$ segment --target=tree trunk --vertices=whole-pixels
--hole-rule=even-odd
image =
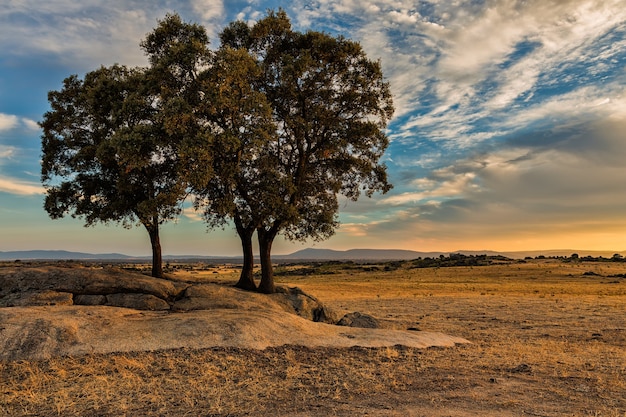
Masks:
[[[259,244],[260,258],[262,273],[261,280],[258,289],[259,292],[267,294],[271,294],[275,292],[275,287],[273,273],[273,268],[271,260],[271,249],[273,241],[277,233],[271,229],[268,231],[260,227],[257,231]]]
[[[252,237],[254,232],[254,228],[244,228],[240,220],[236,218],[235,221],[237,232],[241,240],[243,252],[243,264],[241,274],[239,280],[235,285],[237,287],[246,290],[257,290],[253,275],[254,261],[253,254]]]
[[[162,252],[159,233],[159,228],[158,221],[156,218],[153,224],[144,224],[149,234],[152,250],[152,277],[163,278],[162,256]]]

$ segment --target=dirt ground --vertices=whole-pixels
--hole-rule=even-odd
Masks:
[[[314,348],[302,346],[282,346],[260,350],[235,348],[181,349],[162,351],[103,354],[34,361],[0,362],[0,415],[25,416],[87,415],[214,416],[549,416],[626,416],[626,265],[622,263],[565,263],[557,259],[477,267],[426,268],[422,269],[376,267],[279,277],[281,283],[298,286],[340,313],[358,311],[379,317],[385,327],[415,331],[433,331],[463,337],[473,343],[447,348],[416,349],[399,346],[384,348]],[[211,275],[228,283],[235,278],[228,274]]]

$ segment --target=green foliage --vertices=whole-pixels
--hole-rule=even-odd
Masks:
[[[147,68],[132,68],[116,65],[87,73],[82,81],[75,74],[64,80],[63,89],[49,92],[50,111],[44,114],[42,123],[42,180],[47,191],[44,207],[52,218],[59,218],[69,213],[74,217],[84,218],[86,227],[101,222],[118,222],[128,227],[137,222],[146,228],[150,236],[154,257],[153,275],[162,275],[160,244],[158,230],[161,223],[174,219],[180,212],[180,203],[187,196],[189,181],[209,178],[211,172],[205,168],[210,157],[206,144],[212,140],[199,106],[202,99],[197,72],[209,59],[208,39],[202,27],[181,23],[179,16],[168,16],[142,44],[152,64]]]
[[[234,131],[233,139],[225,142],[241,146],[236,156],[220,165],[213,183],[203,193],[208,201],[205,212],[212,226],[225,215],[233,219],[242,239],[251,239],[251,231],[257,230],[261,254],[263,291],[273,292],[270,252],[273,239],[280,233],[292,240],[322,240],[331,236],[337,227],[338,193],[356,201],[363,191],[368,197],[377,191],[387,192],[391,187],[387,180],[386,167],[378,161],[389,144],[384,129],[393,112],[392,102],[389,86],[383,79],[380,63],[368,60],[359,43],[313,31],[302,33],[293,31],[286,13],[269,11],[267,15],[251,27],[242,22],[232,22],[220,35],[222,46],[217,55],[238,52],[247,72],[242,74],[237,62],[217,61],[230,67],[227,73],[241,75],[242,84],[220,79],[215,88],[227,89],[234,84],[246,91],[247,111],[257,109],[255,120],[256,133],[245,125],[251,118],[245,118],[233,124],[221,119],[216,121],[222,135]],[[240,99],[225,106],[227,113],[241,103]],[[212,194],[216,189],[221,191],[222,202]],[[242,137],[250,131],[252,137]]]
[[[469,266],[482,266],[495,265],[505,263],[511,263],[515,262],[519,263],[525,261],[516,261],[500,255],[491,256],[487,255],[473,255],[451,254],[447,257],[442,255],[438,258],[432,258],[428,257],[424,258],[420,258],[410,261],[410,268],[450,267]]]
[[[152,242],[155,268],[160,268],[159,225],[180,215],[181,203],[191,191],[196,197],[195,208],[202,208],[208,227],[221,227],[232,219],[242,240],[246,261],[242,274],[249,274],[245,288],[255,287],[252,278],[252,235],[258,233],[262,265],[262,291],[273,292],[273,281],[270,257],[272,241],[280,233],[290,240],[322,240],[331,236],[338,225],[338,194],[353,200],[391,189],[385,167],[380,160],[389,143],[384,130],[394,111],[388,83],[384,81],[379,62],[369,60],[359,43],[315,31],[295,32],[284,10],[272,11],[251,27],[242,22],[233,22],[220,33],[221,47],[210,52],[204,27],[183,22],[178,15],[168,15],[141,44],[151,63],[147,68],[129,68],[118,65],[89,72],[81,81],[75,74],[65,79],[63,89],[49,93],[51,108],[42,121],[42,180],[47,190],[45,209],[53,219],[69,214],[85,219],[85,224],[116,222],[128,226],[138,223],[146,227]]]

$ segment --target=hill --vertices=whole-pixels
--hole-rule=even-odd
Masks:
[[[59,250],[31,250],[29,251],[16,251],[0,252],[0,260],[22,260],[26,259],[33,260],[46,260],[50,259],[61,260],[82,260],[105,259],[109,260],[113,259],[117,260],[124,259],[133,259],[133,257],[126,255],[117,253],[99,254],[94,254],[78,252],[74,252]]]
[[[377,261],[410,260],[420,258],[434,258],[458,253],[468,256],[474,255],[501,256],[514,259],[533,258],[540,256],[551,257],[570,256],[576,252],[581,257],[589,256],[611,258],[616,252],[626,257],[626,252],[578,250],[571,249],[506,252],[501,252],[489,250],[461,250],[449,252],[425,252],[395,249],[353,249],[344,251],[328,249],[307,248],[290,254],[277,254],[272,257],[276,261],[294,261],[298,260],[311,261]],[[0,252],[0,260],[129,260],[141,261],[150,259],[150,256],[132,256],[116,253],[97,254],[59,250],[32,250],[28,251],[14,251]],[[236,263],[242,260],[241,256],[172,255],[171,255],[164,255],[163,260],[168,261],[190,261],[232,262]]]
[[[582,257],[589,256],[610,258],[616,253],[626,256],[626,252],[606,251],[578,250],[568,249],[552,250],[519,251],[503,252],[488,250],[461,250],[449,252],[423,252],[407,250],[383,249],[354,249],[343,251],[324,249],[308,248],[286,255],[275,255],[273,259],[280,260],[326,260],[330,261],[343,260],[410,260],[420,258],[433,258],[441,256],[448,256],[451,254],[462,254],[468,256],[476,256],[480,255],[495,256],[502,256],[514,259],[522,259],[528,257],[534,258],[539,256],[552,257],[556,257],[563,256],[568,257],[575,253]]]
[[[307,248],[287,255],[277,255],[273,258],[284,260],[406,260],[415,259],[421,257],[438,257],[443,252],[420,252],[408,250],[382,249],[354,249],[343,251],[324,249]]]

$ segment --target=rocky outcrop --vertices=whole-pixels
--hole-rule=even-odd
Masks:
[[[233,287],[207,283],[189,283],[156,279],[134,272],[110,269],[94,269],[79,267],[64,268],[53,266],[11,268],[0,266],[0,360],[46,359],[55,356],[98,353],[224,346],[257,349],[286,345],[350,347],[354,346],[377,347],[401,344],[415,347],[450,346],[467,340],[432,333],[399,331],[388,329],[371,329],[374,318],[355,312],[344,317],[340,322],[352,328],[326,324],[334,322],[334,314],[316,299],[297,288],[280,288],[276,294],[268,295],[244,291]]]
[[[34,267],[9,267],[0,269],[0,307],[70,305],[124,307],[138,310],[175,311],[213,310],[217,309],[264,310],[273,310],[291,313],[315,322],[336,323],[336,315],[314,297],[307,294],[298,288],[277,287],[277,294],[267,295],[250,292],[227,286],[207,283],[193,284],[172,280],[155,278],[138,273],[115,268],[90,268],[76,265],[71,267],[48,266]]]
[[[177,298],[184,289],[169,280],[154,278],[116,268],[90,268],[77,266],[69,268],[65,267],[47,266],[33,268],[17,267],[0,269],[0,307],[58,305],[102,305],[132,308],[143,310],[158,310],[169,309],[171,302]]]
[[[284,306],[292,312],[304,318],[312,321],[333,324],[337,321],[335,313],[324,305],[316,298],[303,292],[300,288],[295,287],[291,288],[283,287],[277,287],[277,292],[271,296],[275,301]]]
[[[379,321],[371,315],[365,314],[358,312],[352,312],[354,313],[349,313],[343,316],[336,324],[340,326],[354,327],[375,329],[381,327]]]

